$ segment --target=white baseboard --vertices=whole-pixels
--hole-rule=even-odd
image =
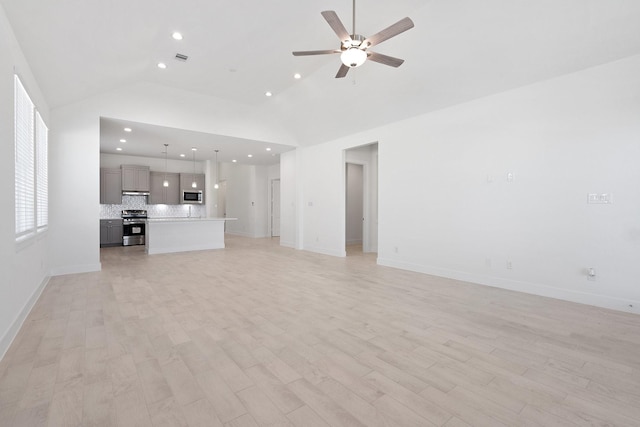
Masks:
[[[640,301],[631,300],[553,287],[529,282],[512,280],[488,276],[483,276],[457,271],[403,262],[379,257],[376,264],[400,269],[477,284],[558,299],[583,304],[625,312],[640,314]]]
[[[282,240],[281,238],[280,242],[280,246],[291,248],[295,249],[296,247],[295,242],[291,241]]]
[[[226,248],[223,242],[222,245],[213,245],[209,244],[197,245],[157,248],[152,250],[147,250],[146,253],[150,255],[161,254],[174,253],[194,251],[214,250]]]
[[[2,359],[16,337],[20,329],[49,281],[50,277],[45,277],[39,286],[38,286],[22,308],[6,332],[0,339],[0,360]]]
[[[57,276],[71,274],[85,273],[92,272],[96,272],[101,271],[101,262],[96,264],[89,264],[68,266],[60,267],[51,269],[51,276]]]
[[[252,233],[233,231],[225,231],[225,234],[227,234],[239,236],[244,237],[254,238],[256,237],[251,234]]]
[[[314,246],[308,246],[303,248],[303,250],[322,254],[327,255],[339,257],[346,257],[346,250],[336,250],[322,247]]]

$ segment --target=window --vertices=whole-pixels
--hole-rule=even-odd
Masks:
[[[15,231],[17,240],[22,240],[38,232],[46,229],[48,222],[48,130],[17,75],[14,80],[15,143]]]

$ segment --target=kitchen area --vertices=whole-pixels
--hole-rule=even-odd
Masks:
[[[202,133],[119,119],[100,117],[100,247],[133,246],[150,254],[187,250],[224,248],[224,233],[254,238],[279,236],[279,215],[274,215],[274,210],[279,211],[279,202],[274,202],[280,181],[280,154],[293,149],[287,146]]]
[[[100,167],[100,247],[131,246],[143,246],[146,253],[151,254],[224,248],[224,225],[226,218],[208,217],[205,203],[206,177],[204,173],[199,173],[194,162],[194,172],[180,172],[155,171],[146,165],[122,164],[118,167]]]

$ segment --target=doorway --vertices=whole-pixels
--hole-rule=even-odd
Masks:
[[[345,250],[347,256],[361,253],[376,253],[378,244],[378,144],[374,143],[345,150],[344,154],[345,170]]]

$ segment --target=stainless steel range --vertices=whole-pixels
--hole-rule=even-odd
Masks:
[[[141,245],[145,245],[145,233],[147,214],[147,210],[122,210],[123,230],[123,246]]]

